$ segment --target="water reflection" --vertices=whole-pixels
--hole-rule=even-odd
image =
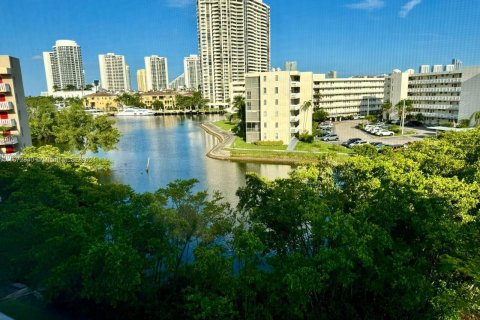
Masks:
[[[207,116],[171,116],[159,117],[124,117],[117,118],[117,127],[122,135],[117,151],[101,152],[98,156],[113,160],[112,179],[117,182],[128,184],[137,192],[152,192],[176,179],[188,179],[197,178],[200,182],[197,190],[221,191],[225,198],[232,203],[237,203],[235,193],[238,188],[245,185],[245,172],[254,172],[269,179],[287,177],[291,167],[286,165],[280,165],[230,162],[211,159],[205,156],[216,142],[214,137],[204,132],[200,127],[201,122],[218,120],[222,117],[217,115]],[[147,174],[146,169],[148,158],[150,158],[150,168]]]

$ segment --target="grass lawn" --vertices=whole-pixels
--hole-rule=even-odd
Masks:
[[[316,141],[312,143],[311,144],[302,142],[298,142],[298,143],[295,149],[297,151],[322,152],[326,152],[335,153],[339,152],[344,153],[353,153],[353,151],[340,145],[326,143],[324,142]]]
[[[238,136],[232,144],[231,148],[247,149],[264,150],[286,150],[288,146],[287,145],[267,146],[259,146],[254,144],[248,143],[247,143],[241,138],[239,137]]]
[[[236,127],[236,124],[228,121],[229,120],[221,120],[213,123],[216,126],[226,131],[232,131],[233,128]]]

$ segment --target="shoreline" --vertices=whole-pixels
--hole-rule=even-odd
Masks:
[[[207,122],[200,125],[205,132],[217,138],[220,141],[205,155],[212,159],[236,162],[257,163],[288,165],[296,165],[304,163],[317,163],[320,159],[305,159],[293,158],[289,159],[281,158],[255,157],[243,156],[234,157],[228,149],[237,137],[237,136],[218,127],[211,122]],[[278,152],[278,154],[287,153],[287,151],[283,151],[267,150],[270,152]],[[234,150],[243,151],[247,151],[249,150],[237,149],[231,149]],[[298,152],[305,154],[306,152]],[[319,157],[322,153],[318,153]]]

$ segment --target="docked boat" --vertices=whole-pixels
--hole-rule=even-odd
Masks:
[[[155,112],[151,110],[138,108],[124,108],[124,109],[116,114],[116,116],[151,116],[155,115]]]
[[[93,109],[87,109],[84,111],[88,114],[90,114],[94,116],[95,117],[101,115],[106,115],[108,114],[104,112],[99,110]]]

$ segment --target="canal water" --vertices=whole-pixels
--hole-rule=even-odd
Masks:
[[[102,152],[95,156],[112,160],[112,181],[130,185],[137,193],[153,192],[160,188],[177,179],[188,179],[195,178],[199,180],[197,190],[220,191],[226,199],[233,204],[237,202],[235,193],[238,188],[245,185],[245,173],[254,172],[269,179],[287,177],[292,166],[270,164],[244,163],[216,160],[206,157],[206,153],[217,143],[216,138],[204,132],[200,125],[207,121],[215,121],[223,118],[219,115],[178,115],[154,117],[116,117],[116,126],[122,135],[116,151]],[[145,172],[149,158],[149,173]]]

